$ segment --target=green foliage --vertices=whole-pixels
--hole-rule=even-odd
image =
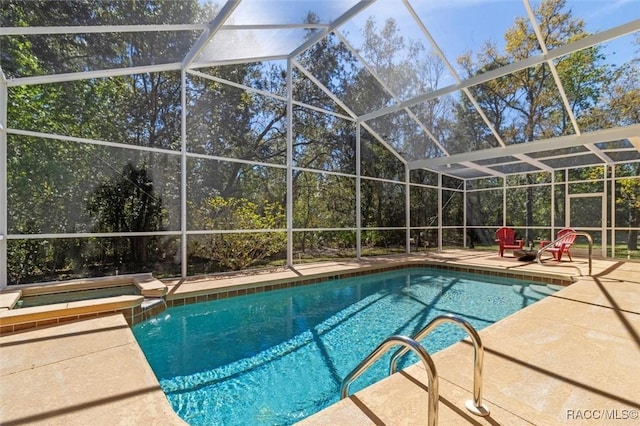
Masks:
[[[153,181],[146,167],[136,168],[130,163],[124,167],[119,180],[106,182],[98,186],[88,203],[88,210],[97,220],[94,232],[142,232],[162,230],[164,215],[161,198],[155,195]]]
[[[86,138],[123,145],[119,148],[7,134],[8,227],[11,234],[98,232],[155,232],[179,223],[179,213],[166,206],[180,197],[182,175],[168,167],[166,176],[151,178],[162,169],[153,158],[176,156],[126,149],[132,145],[180,151],[182,110],[180,72],[171,71],[58,83],[8,87],[8,128]],[[190,73],[187,78],[187,152],[211,157],[190,157],[187,161],[188,230],[243,230],[247,233],[222,233],[190,241],[193,254],[226,268],[239,269],[265,261],[283,251],[285,232],[250,232],[284,227],[287,108],[285,101],[262,94],[267,92],[285,96],[286,71],[278,61],[198,68],[216,81]],[[365,23],[358,52],[369,64],[365,68],[335,33],[326,36],[295,59],[336,97],[332,99],[297,67],[293,67],[293,170],[294,227],[304,228],[297,250],[306,251],[354,248],[354,231],[314,232],[313,228],[351,228],[355,226],[355,177],[324,173],[356,174],[356,125],[350,120],[323,113],[321,108],[348,116],[335,98],[359,115],[439,89],[446,71],[442,61],[419,41],[408,39],[397,21],[372,17]],[[492,126],[507,145],[574,132],[547,62],[468,88],[487,118],[490,126],[477,114],[476,107],[467,95],[434,99],[363,123],[361,135],[361,214],[364,227],[405,227],[405,166],[377,137],[412,160],[499,146],[488,127]],[[0,53],[3,73],[10,78],[173,62],[189,51],[199,31],[174,33],[94,33],[3,37]],[[154,237],[12,240],[9,244],[9,273],[13,282],[78,273],[100,274],[115,267],[155,268],[167,253],[175,253],[176,239],[166,244]],[[582,131],[639,123],[640,77],[637,59],[616,68],[604,64],[602,46],[596,45],[553,60],[572,110]],[[207,22],[214,14],[199,0],[119,2],[4,0],[0,15],[4,27],[71,25],[75,26]],[[517,18],[505,34],[506,49],[501,52],[492,42],[458,60],[469,78],[542,53],[535,33],[524,18]],[[522,227],[549,226],[551,193],[549,173],[510,175],[507,186],[534,186],[507,191],[508,220]],[[582,21],[574,16],[564,0],[543,0],[534,9],[548,50],[588,37]],[[615,197],[617,224],[634,228],[640,225],[638,169],[633,162],[619,167]],[[501,190],[471,193],[467,199],[467,223],[479,229],[503,222]],[[437,225],[438,190],[411,188],[411,226],[426,227]],[[443,193],[444,223],[457,228],[464,218],[463,195],[446,189]],[[404,231],[370,231],[363,232],[365,248],[404,246]],[[604,167],[571,170],[570,180],[602,179]],[[411,182],[437,185],[438,174],[421,170],[411,170]],[[565,188],[555,187],[556,227],[564,220]],[[596,191],[602,184],[573,183],[568,193]],[[463,181],[443,175],[443,187],[458,190]],[[255,93],[221,83],[220,78],[259,90]],[[458,245],[462,234],[456,228],[444,238]],[[491,242],[492,234],[482,231],[471,239]],[[629,231],[629,244],[635,244],[637,231]],[[319,18],[310,13],[305,21],[319,24]],[[312,105],[320,110],[303,108],[299,103]],[[122,171],[114,181],[112,171]]]
[[[293,224],[294,228],[330,228],[355,227],[355,215],[356,211],[355,194],[355,179],[351,178],[320,173],[304,172],[295,172],[294,177],[294,211]]]
[[[32,281],[32,277],[46,274],[46,267],[43,261],[46,257],[46,253],[42,245],[39,241],[28,239],[10,242],[7,248],[8,282],[14,284],[20,284]]]
[[[616,210],[625,213],[621,215],[622,222],[629,227],[640,227],[640,163],[636,165],[636,177],[624,178],[616,181]],[[628,236],[627,245],[627,249],[631,251],[638,251],[638,236],[639,234],[637,230],[630,230]]]
[[[163,230],[166,213],[162,206],[162,199],[155,194],[153,181],[146,167],[136,169],[130,162],[123,169],[120,179],[104,183],[99,186],[89,200],[87,209],[96,221],[94,232],[146,232]],[[108,250],[119,264],[127,264],[135,270],[135,265],[143,265],[147,263],[148,257],[159,250],[148,246],[150,238],[142,236],[128,239],[116,239]]]
[[[475,191],[466,193],[467,201],[467,225],[472,226],[501,226],[503,222],[502,213],[502,204],[503,192],[501,188],[494,190]],[[493,241],[494,235],[489,235],[478,239],[484,243]]]
[[[636,178],[626,178],[617,181],[616,183],[619,188],[619,196],[616,200],[616,205],[623,205],[630,209],[640,210],[640,179]],[[633,226],[630,223],[629,226]]]
[[[364,256],[368,256],[398,252],[403,252],[405,247],[406,235],[404,230],[397,230],[385,231],[364,229],[362,232],[362,247]]]
[[[447,226],[460,226],[463,224],[464,204],[464,193],[457,191],[442,190],[442,198],[443,202],[442,211],[442,225]]]
[[[401,184],[387,182],[375,180],[362,179],[361,188],[361,196],[363,201],[361,206],[363,226],[378,227],[396,227],[405,226],[406,222],[405,209],[406,204],[405,199],[405,193],[406,187]]]
[[[294,232],[294,260],[296,263],[300,262],[319,261],[343,258],[355,258],[356,236],[355,231],[305,231]]]
[[[244,269],[283,250],[286,244],[286,232],[253,232],[251,233],[229,233],[212,235],[191,245],[190,252],[202,258],[214,260],[223,266],[235,270]],[[196,211],[194,215],[197,226],[201,229],[236,229],[257,230],[278,229],[283,227],[285,219],[284,211],[280,205],[275,203],[264,203],[260,206],[246,199],[233,197],[225,198],[218,196],[206,199],[199,207],[192,206]]]

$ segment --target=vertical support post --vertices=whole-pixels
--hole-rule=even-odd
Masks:
[[[180,239],[181,277],[186,278],[188,273],[187,268],[188,263],[187,248],[188,247],[187,240],[187,155],[187,125],[186,121],[187,117],[186,86],[186,72],[184,68],[181,71],[181,165],[180,188],[180,219],[181,235]]]
[[[556,181],[556,177],[555,179],[556,172],[552,170],[551,175],[551,209],[550,207],[551,216],[550,221],[552,230],[554,227],[555,229],[555,201]],[[553,233],[551,231],[551,237],[553,237]],[[551,241],[554,238],[550,238]]]
[[[443,229],[442,230],[443,223],[442,216],[443,212],[443,208],[442,201],[443,203],[442,184],[442,173],[438,173],[438,251],[440,252],[442,251]]]
[[[467,182],[466,178],[463,182],[463,246],[465,249],[468,248],[467,235]]]
[[[503,187],[502,208],[502,215],[503,219],[502,222],[502,226],[507,226],[506,218],[507,194],[507,180],[505,176],[503,179]]]
[[[610,203],[611,225],[612,238],[611,239],[611,257],[615,258],[616,254],[615,250],[616,244],[616,220],[615,207],[616,185],[616,170],[615,165],[611,165],[611,198],[612,202]]]
[[[609,213],[607,208],[608,190],[609,190],[606,184],[608,171],[609,168],[607,164],[603,164],[603,175],[604,183],[603,181],[604,191],[602,197],[602,202],[601,206],[602,214],[602,223],[601,252],[600,256],[606,257],[607,252],[608,238],[608,228],[607,224],[608,220],[608,215]]]
[[[406,245],[405,249],[406,253],[411,253],[411,222],[410,209],[411,205],[410,198],[410,192],[411,188],[410,183],[410,171],[408,163],[405,163],[405,215]]]
[[[564,169],[564,199],[565,203],[564,208],[565,210],[563,227],[570,227],[570,209],[569,186],[569,178],[568,169]],[[553,228],[551,235],[551,240],[555,240],[555,228]]]
[[[7,189],[7,126],[8,88],[4,74],[0,67],[0,290],[8,285],[7,256],[8,252],[7,248],[8,218],[8,209],[7,202],[8,198]]]
[[[288,58],[287,63],[287,125],[286,142],[287,146],[286,151],[286,210],[287,256],[286,265],[289,269],[293,267],[293,94],[292,73],[293,67],[292,60]]]
[[[361,139],[361,123],[356,123],[356,162],[356,188],[355,186],[356,196],[356,258],[361,260],[361,253],[362,249],[361,240],[361,210]]]

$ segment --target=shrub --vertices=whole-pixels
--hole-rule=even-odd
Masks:
[[[235,270],[244,269],[281,251],[286,246],[286,232],[243,232],[235,233],[214,234],[200,240],[191,247],[192,253],[200,257],[215,260],[222,266]],[[195,225],[201,229],[209,229],[222,230],[228,229],[245,230],[256,230],[277,229],[283,227],[285,220],[285,216],[282,206],[275,203],[264,203],[259,206],[255,203],[243,198],[225,198],[218,196],[205,199],[201,206],[196,208],[194,213]]]

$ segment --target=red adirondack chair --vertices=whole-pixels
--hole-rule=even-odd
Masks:
[[[544,250],[552,253],[556,261],[561,261],[563,253],[566,253],[569,257],[570,261],[572,261],[570,250],[571,245],[574,243],[576,237],[574,229],[570,228],[564,228],[557,232],[556,242],[553,247]],[[549,241],[542,241],[542,247],[550,243]],[[559,238],[564,237],[561,239]]]
[[[502,227],[497,230],[495,235],[496,237],[495,241],[499,244],[499,256],[503,258],[504,250],[518,250],[523,248],[523,240],[521,239],[515,240],[515,232],[512,228],[506,227]]]

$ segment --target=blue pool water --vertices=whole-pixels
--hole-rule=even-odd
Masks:
[[[463,317],[479,330],[553,292],[549,287],[528,282],[427,268],[411,268],[402,270],[339,280],[281,290],[171,308],[156,317],[134,327],[133,332],[174,409],[190,425],[282,425],[294,423],[339,400],[340,382],[360,361],[388,336],[395,334],[413,335],[437,315],[451,313]],[[445,324],[429,335],[422,343],[430,354],[465,338],[465,333],[453,325]],[[351,393],[385,377],[388,371],[389,353],[350,386]],[[407,357],[402,367],[418,360]]]

